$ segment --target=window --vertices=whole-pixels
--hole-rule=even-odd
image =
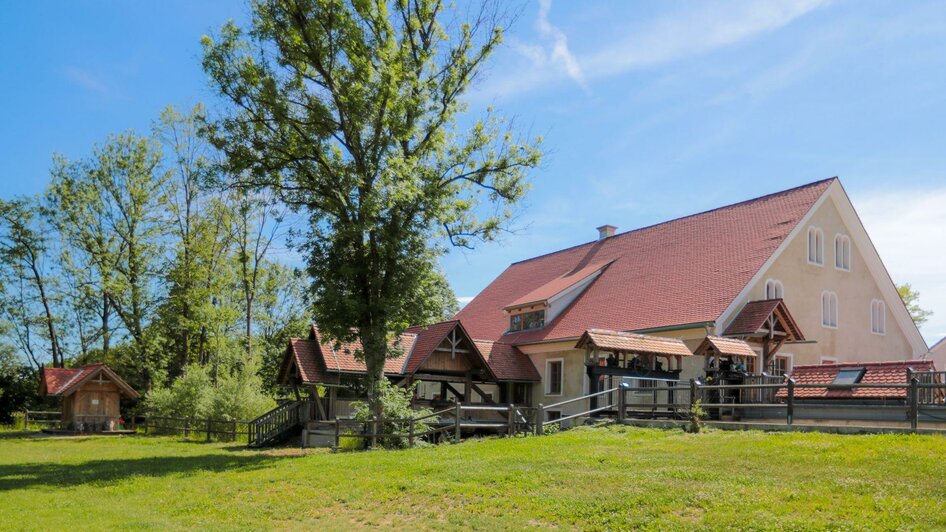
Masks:
[[[788,354],[783,355],[776,355],[773,359],[769,361],[767,371],[768,375],[781,376],[788,375],[791,371],[793,366],[792,361],[792,355]]]
[[[835,266],[837,270],[850,271],[851,263],[851,242],[849,236],[838,234],[835,239]]]
[[[872,333],[881,335],[885,334],[886,310],[885,304],[883,301],[874,299],[871,303],[871,329]]]
[[[563,391],[563,369],[564,359],[554,359],[546,361],[546,395],[562,395]]]
[[[765,299],[783,299],[783,284],[778,280],[770,279],[766,281],[765,288]]]
[[[530,312],[512,315],[510,318],[510,331],[520,331],[540,328],[544,326],[545,316],[545,311],[542,310]]]
[[[829,328],[838,328],[838,296],[833,292],[826,291],[822,293],[822,326]]]
[[[854,368],[850,369],[840,369],[832,384],[832,385],[839,386],[848,386],[859,383],[867,370],[864,368]]]
[[[824,264],[824,237],[822,229],[811,227],[808,232],[808,263],[819,265],[819,266]]]
[[[546,420],[549,422],[557,420],[562,417],[562,412],[559,410],[546,410]]]

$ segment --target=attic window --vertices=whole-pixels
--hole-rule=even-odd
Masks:
[[[860,382],[866,372],[866,368],[854,368],[850,369],[841,369],[831,384],[835,386],[847,386],[856,384]]]
[[[510,326],[509,331],[511,332],[542,328],[545,323],[545,309],[536,311],[512,315],[510,318]]]

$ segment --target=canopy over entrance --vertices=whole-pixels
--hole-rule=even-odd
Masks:
[[[748,302],[736,316],[726,329],[722,336],[729,338],[737,338],[752,344],[760,345],[762,349],[762,368],[766,367],[774,354],[786,343],[805,342],[805,338],[799,327],[791,315],[782,299],[771,299]]]

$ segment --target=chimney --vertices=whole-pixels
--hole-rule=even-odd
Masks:
[[[597,228],[599,235],[599,240],[602,240],[614,236],[616,231],[617,227],[612,225],[604,225]]]

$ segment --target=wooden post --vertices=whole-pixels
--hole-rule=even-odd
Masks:
[[[25,431],[29,430],[29,410],[25,408],[24,413],[24,429]]]
[[[207,418],[206,437],[206,442],[210,442],[211,440],[212,423],[211,419]]]
[[[696,380],[691,378],[690,381],[690,404],[692,410],[698,400],[698,386]]]
[[[794,400],[795,380],[789,377],[786,382],[787,384],[787,392],[786,415],[786,419],[787,425],[793,425],[794,409]]]
[[[233,421],[232,422],[232,432],[231,430],[232,437],[232,441],[236,441],[237,437],[237,421],[235,420]]]
[[[912,375],[912,371],[910,371],[911,376],[910,383],[910,416],[909,418],[912,432],[916,432],[918,425],[918,401],[919,391],[918,386],[919,382],[918,378]]]
[[[340,434],[339,421],[336,417],[335,422],[335,447],[337,450],[340,446]]]
[[[625,419],[626,415],[626,390],[622,381],[618,387],[618,399],[617,403],[618,411],[618,421],[623,423]]]
[[[377,441],[378,427],[379,425],[377,416],[372,416],[372,422],[369,424],[371,432],[371,449],[377,448]]]
[[[415,421],[412,417],[409,422],[409,448],[414,447],[415,433]]]
[[[454,443],[459,443],[461,436],[461,404],[458,400],[455,404],[455,428]]]
[[[184,437],[189,439],[190,435],[190,418],[185,418]]]
[[[535,434],[538,436],[542,436],[544,433],[544,419],[545,415],[544,406],[541,402],[537,406],[535,417]]]
[[[515,418],[515,406],[511,403],[508,408],[508,418],[507,435],[511,437],[515,435],[515,427],[516,423]]]

